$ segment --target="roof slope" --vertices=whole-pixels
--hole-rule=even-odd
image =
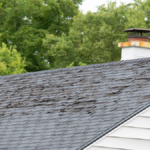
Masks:
[[[81,67],[77,67],[66,69],[62,69],[17,75],[0,77],[0,150],[35,150],[74,150],[81,147],[98,136],[105,133],[109,129],[138,110],[147,105],[149,105],[150,97],[150,58],[142,59],[101,64]]]

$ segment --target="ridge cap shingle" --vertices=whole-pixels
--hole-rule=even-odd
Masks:
[[[130,63],[139,62],[144,62],[148,61],[146,62],[150,61],[150,57],[146,58],[141,58],[137,59],[125,60],[113,62],[109,62],[105,63],[95,64],[83,66],[77,66],[69,68],[63,68],[59,69],[47,70],[32,72],[25,73],[21,74],[17,74],[2,76],[0,76],[0,79],[11,78],[16,77],[20,77],[32,75],[39,75],[45,73],[45,74],[50,73],[52,73],[64,71],[69,71],[70,69],[70,71],[78,69],[91,68],[95,67],[108,66],[114,66],[126,64]]]

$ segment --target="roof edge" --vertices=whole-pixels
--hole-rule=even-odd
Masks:
[[[51,70],[46,70],[34,72],[30,72],[21,74],[8,75],[4,76],[0,76],[0,79],[10,78],[17,77],[29,76],[34,75],[39,75],[45,73],[45,74],[50,73],[60,72],[65,71],[69,71],[79,69],[81,69],[93,67],[109,66],[113,66],[122,65],[127,63],[142,62],[146,62],[150,61],[150,57],[146,58],[141,58],[137,59],[125,60],[113,62],[102,63],[100,64],[95,64],[83,66],[79,66],[68,68],[57,69]]]
[[[130,115],[126,118],[117,124],[113,126],[109,129],[104,132],[90,141],[87,143],[86,143],[76,150],[83,150],[83,149],[88,147],[89,146],[93,143],[95,142],[104,136],[118,127],[127,121],[135,116],[149,107],[150,107],[150,103],[147,103],[149,104],[136,111],[135,112],[134,114]]]

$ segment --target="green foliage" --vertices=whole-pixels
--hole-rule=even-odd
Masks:
[[[82,62],[79,62],[78,65],[81,66],[86,66],[86,64]]]
[[[140,10],[141,13],[142,10],[143,17],[141,21],[141,22],[146,23],[146,28],[150,28],[150,0],[134,0],[136,5],[137,10]],[[136,16],[140,15],[141,17],[141,14],[140,13]]]
[[[0,47],[0,73],[1,77],[3,75],[18,74],[26,72],[25,68],[24,70],[25,65],[25,61],[23,60],[22,59],[20,55],[15,48],[12,47],[12,46],[8,48],[6,45],[7,44],[2,43],[2,47]]]
[[[40,29],[48,30],[50,34],[51,33],[56,34],[54,35],[59,35],[63,32],[67,33],[69,30],[70,25],[73,20],[73,16],[75,16],[78,12],[78,4],[82,2],[82,0],[73,0],[75,1],[69,0],[41,0],[8,0],[4,1],[4,0],[1,3],[3,7],[2,6],[1,11],[2,12],[0,15],[2,24],[3,30],[9,30],[9,32],[13,33],[19,30],[19,28],[23,26],[24,25],[32,26],[33,28]]]
[[[89,12],[85,14],[80,13],[74,17],[73,23],[69,31],[68,36],[64,34],[60,37],[56,37],[51,35],[51,38],[45,38],[47,44],[49,48],[49,52],[48,55],[54,58],[50,62],[53,68],[58,68],[74,66],[79,66],[79,62],[82,62],[86,64],[93,64],[102,63],[106,62],[119,61],[121,56],[121,49],[117,47],[119,42],[127,41],[126,33],[121,32],[125,29],[130,28],[146,28],[146,25],[144,19],[145,16],[143,10],[135,3],[128,5],[123,4],[117,7],[115,2],[110,2],[107,6],[103,5],[99,7],[96,13]]]
[[[75,65],[73,61],[71,64],[66,67],[67,68],[74,67]],[[80,63],[79,61],[78,66],[86,66],[86,64],[81,62]]]
[[[67,68],[75,67],[74,66],[74,62],[71,63],[71,64],[66,67]]]
[[[81,60],[87,64],[104,63],[104,62],[119,61],[120,59],[120,50],[118,47],[118,43],[121,42],[126,41],[126,35],[122,31],[127,28],[136,27],[141,28],[139,27],[144,27],[145,24],[140,20],[143,16],[141,11],[133,7],[128,7],[123,4],[121,6],[117,7],[115,2],[111,3],[111,2],[106,6],[104,5],[100,6],[97,13],[93,13],[89,12],[85,15],[81,13],[76,16],[75,16],[74,20],[73,25],[70,30],[69,35],[72,40],[74,44],[74,48],[76,49],[78,56]]]
[[[71,25],[73,20],[73,16],[78,13],[78,5],[83,1],[81,0],[25,0],[2,0],[0,4],[0,19],[1,17],[0,24],[0,42],[6,42],[7,46],[11,46],[16,45],[17,50],[26,61],[26,70],[31,71],[46,70],[52,68],[48,60],[51,58],[47,54],[48,50],[43,44],[43,40],[47,34],[53,34],[57,37],[62,35],[62,33],[68,34]]]
[[[46,49],[43,48],[43,39],[45,36],[45,34],[43,30],[39,30],[34,28],[23,26],[13,35],[15,35],[13,39],[14,42],[17,46],[18,51],[20,52],[22,56],[26,58],[26,64],[27,64],[26,68],[28,71],[41,70],[45,70],[50,68],[50,65],[45,61],[47,58],[47,53]]]
[[[71,63],[72,63],[76,56],[74,51],[72,50],[75,50],[71,48],[73,48],[73,44],[71,40],[64,34],[60,37],[55,37],[57,36],[47,34],[46,38],[44,40],[44,47],[46,47],[46,49],[49,49],[48,54],[49,58],[48,61],[49,61],[52,68],[63,68],[70,64]]]

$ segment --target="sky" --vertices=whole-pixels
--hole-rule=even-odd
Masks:
[[[84,0],[84,1],[80,7],[79,9],[85,13],[88,11],[96,12],[97,10],[97,6],[99,6],[103,4],[105,4],[110,1],[110,0],[108,1],[109,0]],[[118,7],[120,3],[123,2],[126,4],[129,3],[133,2],[133,0],[116,0]],[[113,0],[111,0],[111,1],[115,1]]]

